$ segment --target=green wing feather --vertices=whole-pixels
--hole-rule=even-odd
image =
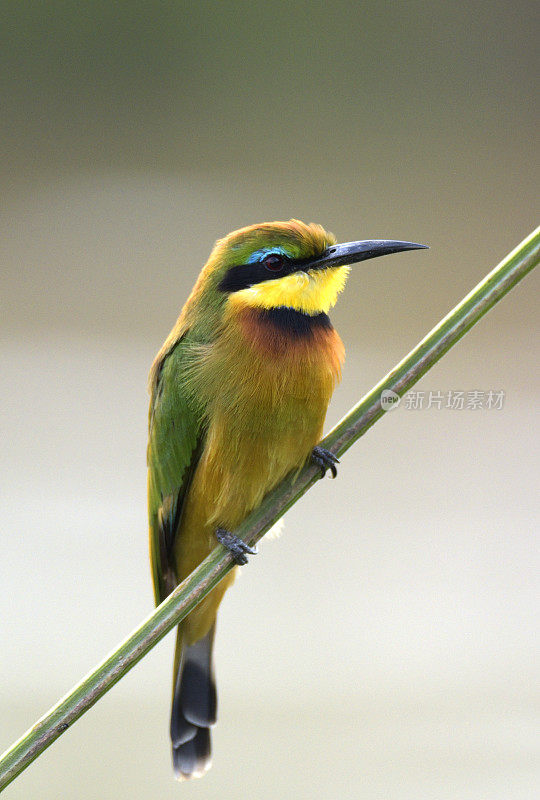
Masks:
[[[177,583],[172,556],[173,545],[181,514],[183,504],[200,451],[202,432],[198,416],[190,406],[182,377],[184,371],[187,342],[182,338],[164,357],[156,372],[152,387],[149,421],[149,439],[147,455],[148,469],[148,496],[150,539],[150,557],[156,604],[160,602],[173,590]]]

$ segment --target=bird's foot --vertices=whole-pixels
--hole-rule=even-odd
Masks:
[[[244,565],[248,563],[248,559],[246,554],[254,555],[258,552],[256,547],[251,547],[238,536],[222,528],[218,528],[215,535],[217,539],[232,555],[237,565]]]
[[[333,478],[337,477],[337,469],[335,465],[339,463],[339,459],[332,453],[328,450],[319,446],[313,448],[311,456],[312,462],[321,468],[321,477],[325,476],[327,471],[330,470]]]

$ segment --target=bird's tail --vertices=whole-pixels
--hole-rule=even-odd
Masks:
[[[217,697],[213,671],[212,652],[215,626],[200,640],[188,646],[183,645],[182,625],[178,629],[176,666],[170,729],[173,764],[175,775],[179,780],[200,776],[209,769],[211,762],[211,748],[210,727],[216,722],[217,710]]]

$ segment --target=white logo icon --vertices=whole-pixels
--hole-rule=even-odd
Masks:
[[[381,405],[384,411],[389,411],[397,408],[399,404],[401,399],[399,395],[395,392],[391,390],[383,390],[380,399]]]

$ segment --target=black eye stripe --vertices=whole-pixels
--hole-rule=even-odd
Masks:
[[[221,291],[229,293],[236,292],[267,280],[271,280],[273,275],[277,278],[290,274],[300,269],[303,262],[293,260],[278,254],[269,254],[263,261],[234,266],[229,269],[221,281],[218,287]],[[279,269],[268,268],[264,263],[271,258],[276,258],[280,260]]]

